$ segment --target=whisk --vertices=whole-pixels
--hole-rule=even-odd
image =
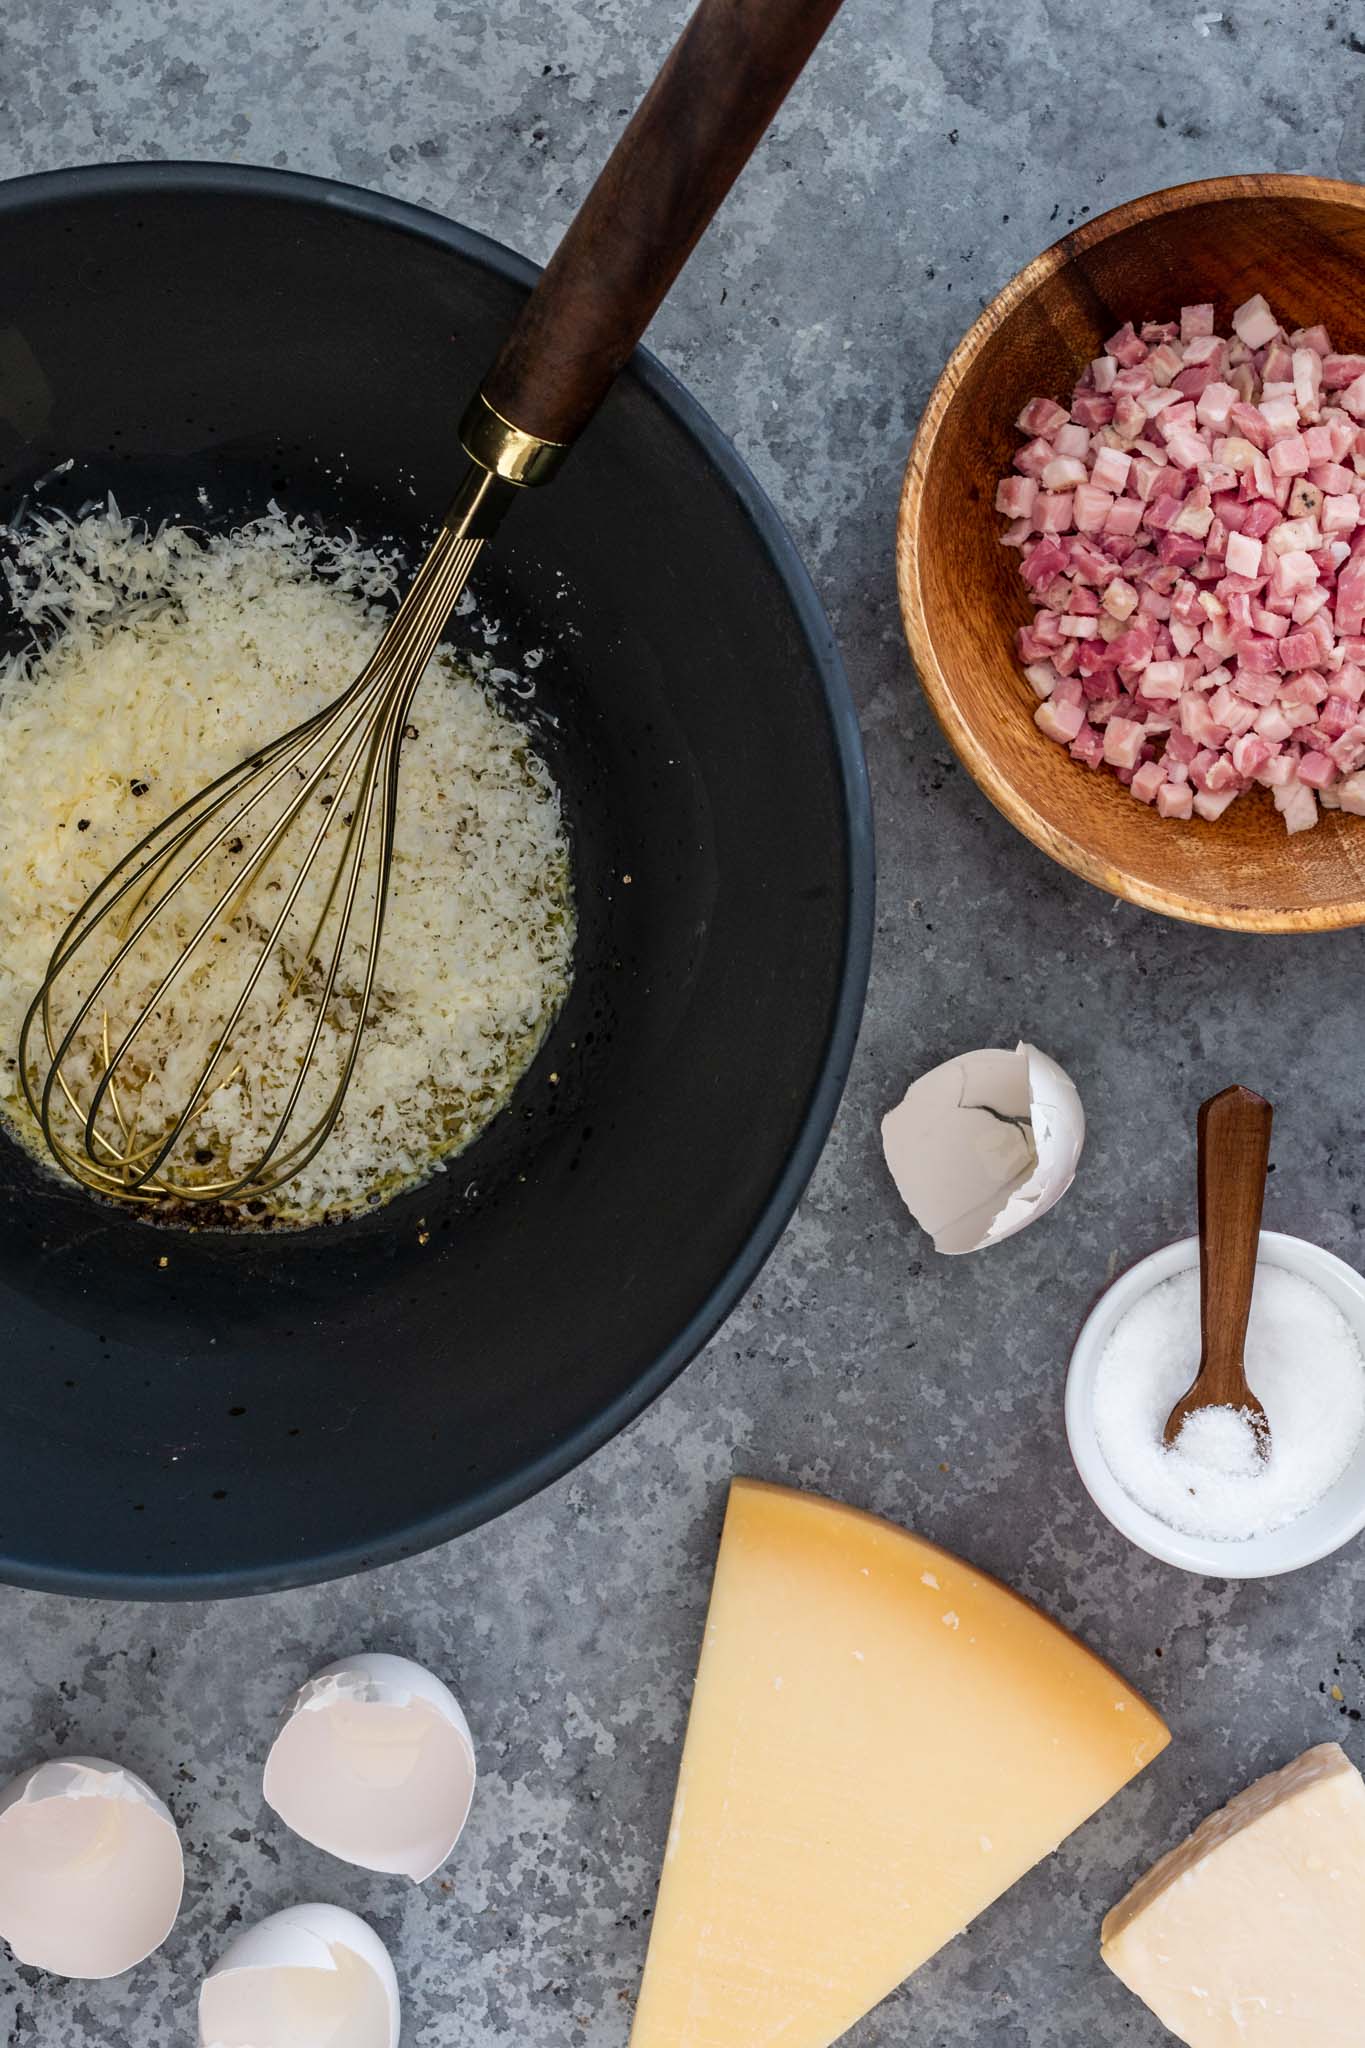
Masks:
[[[469,466],[432,547],[364,670],[333,702],[210,783],[148,832],[92,891],[60,936],[21,1030],[21,1084],[53,1158],[79,1182],[104,1194],[134,1201],[230,1202],[269,1194],[300,1173],[334,1131],[372,1012],[393,852],[401,751],[411,700],[480,555],[520,491],[549,481],[592,416],[839,6],[841,0],[702,0],[521,312],[460,426]],[[256,1121],[225,1165],[204,1136],[216,1103],[228,1089],[250,1099]],[[207,1021],[201,1044],[165,1046],[156,1031],[181,993]],[[144,1129],[138,1101],[150,1070],[179,1105]],[[265,1031],[276,1073],[268,1090],[245,1050]]]

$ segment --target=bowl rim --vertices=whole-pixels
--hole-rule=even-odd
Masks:
[[[843,944],[828,1028],[796,1141],[740,1246],[682,1329],[619,1396],[594,1411],[571,1433],[451,1508],[395,1528],[381,1540],[290,1554],[267,1566],[143,1574],[45,1566],[31,1557],[0,1552],[0,1581],[28,1588],[82,1597],[183,1600],[243,1596],[345,1577],[428,1550],[497,1517],[564,1476],[618,1434],[653,1402],[709,1342],[756,1280],[792,1215],[818,1163],[844,1091],[861,1023],[870,968],[875,913],[875,856],[870,786],[857,711],[839,647],[819,595],[782,518],[737,449],[695,397],[650,351],[640,347],[620,374],[642,389],[700,450],[742,508],[788,597],[826,708],[838,782],[848,874]],[[425,207],[331,178],[249,164],[172,160],[68,167],[0,181],[0,216],[72,201],[178,193],[273,199],[306,208],[323,207],[424,240],[529,291],[541,268],[508,246]]]
[[[1280,910],[1208,904],[1154,884],[1094,853],[1083,842],[1048,822],[998,773],[992,756],[961,715],[930,633],[914,541],[919,527],[925,479],[937,437],[962,378],[986,342],[1025,299],[1078,256],[1137,223],[1205,204],[1237,199],[1313,199],[1345,204],[1365,213],[1365,185],[1302,173],[1238,173],[1177,184],[1124,202],[1063,236],[1024,266],[985,307],[953,349],[922,413],[908,455],[896,514],[896,574],[903,625],[919,682],[952,749],[992,805],[1041,851],[1088,882],[1139,907],[1188,922],[1228,931],[1282,934],[1341,930],[1365,923],[1365,893],[1329,905]]]
[[[1087,1313],[1070,1353],[1064,1395],[1064,1417],[1068,1448],[1087,1495],[1114,1528],[1133,1545],[1159,1561],[1197,1575],[1233,1583],[1282,1576],[1332,1555],[1365,1530],[1365,1476],[1356,1480],[1354,1506],[1341,1505],[1339,1517],[1313,1535],[1314,1508],[1264,1535],[1220,1541],[1172,1528],[1130,1496],[1113,1473],[1100,1446],[1091,1409],[1094,1384],[1105,1342],[1116,1319],[1153,1287],[1199,1265],[1198,1236],[1188,1236],[1164,1244],[1127,1267],[1102,1292]],[[1276,1266],[1320,1284],[1325,1279],[1337,1307],[1342,1294],[1357,1304],[1352,1327],[1365,1350],[1365,1278],[1347,1261],[1310,1239],[1262,1228],[1257,1263]],[[1315,1506],[1320,1509],[1349,1478],[1349,1464]]]

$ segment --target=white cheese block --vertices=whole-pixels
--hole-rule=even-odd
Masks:
[[[1188,1841],[1162,1858],[1104,1920],[1101,1951],[1107,1964],[1189,2048],[1360,2048],[1365,2039],[1365,1782],[1338,1744],[1313,1747],[1283,1769],[1259,1780],[1202,1823]]]

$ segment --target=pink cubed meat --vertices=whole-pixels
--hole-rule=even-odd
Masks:
[[[1197,402],[1205,389],[1216,380],[1213,364],[1191,365],[1182,370],[1173,381],[1172,389]]]
[[[1035,723],[1046,736],[1065,745],[1070,745],[1085,724],[1085,712],[1080,704],[1059,703],[1055,692],[1053,697],[1039,704],[1034,714]]]
[[[1103,763],[1103,739],[1100,730],[1092,724],[1084,724],[1069,747],[1072,757],[1088,768],[1098,769]]]
[[[1113,716],[1104,729],[1104,759],[1108,764],[1117,768],[1135,768],[1138,762],[1145,735],[1143,726],[1135,721],[1119,716]]]
[[[1256,706],[1224,684],[1210,693],[1206,699],[1211,717],[1233,737],[1250,731],[1255,722],[1257,711]]]
[[[1084,534],[1096,533],[1104,529],[1108,512],[1115,501],[1110,493],[1082,480],[1075,486],[1073,502],[1073,519],[1077,531]]]
[[[1262,543],[1243,531],[1228,534],[1226,553],[1226,565],[1229,573],[1255,579],[1261,573]],[[1032,508],[1031,503],[1027,509],[1031,514]],[[1028,516],[1023,512],[1018,516]]]
[[[1045,491],[1058,493],[1071,490],[1077,485],[1087,483],[1088,471],[1085,462],[1076,456],[1054,454],[1043,469],[1041,480]]]
[[[1121,494],[1127,486],[1133,458],[1130,454],[1116,447],[1104,446],[1099,449],[1095,456],[1090,480],[1093,485],[1114,494]]]
[[[1265,386],[1291,385],[1292,379],[1292,352],[1282,336],[1276,336],[1267,345],[1261,365],[1262,380]]]
[[[994,497],[1037,611],[1016,638],[1039,729],[1088,767],[1104,767],[1161,817],[1215,819],[1253,782],[1271,789],[1289,832],[1309,829],[1323,803],[1365,812],[1365,356],[1337,356],[1321,326],[1285,334],[1259,293],[1236,310],[1232,343],[1218,338],[1212,306],[1183,308],[1181,322],[1125,323],[1079,380],[1069,402],[1037,397],[1018,416],[1024,441]]]
[[[1337,693],[1334,689],[1320,709],[1318,716],[1318,731],[1332,739],[1338,739],[1350,731],[1356,724],[1359,716],[1358,703],[1349,697]]]
[[[1321,659],[1321,650],[1315,635],[1307,628],[1284,635],[1279,642],[1279,659],[1281,668],[1285,671],[1312,673],[1316,662]]]
[[[1148,619],[1140,617],[1110,644],[1119,666],[1136,670],[1144,667],[1152,660],[1155,644],[1155,630]]]
[[[1272,502],[1257,499],[1247,507],[1241,530],[1257,539],[1265,539],[1281,522],[1278,507]]]
[[[1219,793],[1230,790],[1235,792],[1241,788],[1241,780],[1229,755],[1224,753],[1216,756],[1208,766],[1203,779],[1202,788],[1209,793]]]
[[[1072,409],[1075,422],[1089,433],[1093,432],[1111,423],[1115,413],[1115,401],[1104,393],[1078,391],[1074,396]]]
[[[1234,739],[1229,749],[1232,765],[1239,777],[1246,779],[1254,777],[1266,764],[1276,750],[1272,743],[1259,734],[1248,732]]]
[[[1345,466],[1338,458],[1331,456],[1315,463],[1309,474],[1310,480],[1327,495],[1352,494],[1358,489],[1357,480],[1354,470]]]
[[[1291,476],[1306,475],[1311,466],[1309,454],[1301,434],[1294,431],[1273,442],[1269,452],[1269,459],[1272,472],[1277,476]],[[1048,472],[1044,471],[1044,481],[1047,481]]]
[[[1256,707],[1268,707],[1276,701],[1280,683],[1279,673],[1260,675],[1239,667],[1235,680],[1237,694]]]
[[[1270,431],[1258,407],[1245,400],[1239,399],[1232,407],[1228,423],[1231,434],[1246,441],[1254,450],[1264,453],[1270,445]]]
[[[1306,668],[1284,677],[1280,687],[1278,702],[1284,707],[1307,705],[1314,708],[1325,701],[1329,693],[1326,682],[1318,672],[1311,668]]]
[[[1043,439],[1035,439],[1017,450],[1012,462],[1015,469],[1026,475],[1040,478],[1048,463],[1054,459],[1054,451],[1051,443]]]
[[[1127,442],[1134,442],[1143,433],[1148,419],[1139,399],[1125,392],[1116,398],[1112,424],[1121,439]]]
[[[1339,635],[1359,635],[1365,627],[1365,554],[1354,556],[1339,573],[1336,589],[1335,610],[1336,629]]]
[[[1176,433],[1192,433],[1197,431],[1196,408],[1192,402],[1180,400],[1174,392],[1150,395],[1142,400],[1150,415],[1155,419],[1157,432],[1162,442],[1168,442]]]
[[[1276,596],[1291,598],[1300,591],[1313,588],[1316,584],[1318,572],[1310,555],[1303,550],[1292,549],[1278,557],[1272,572],[1272,589]]]
[[[1152,661],[1143,671],[1139,683],[1139,689],[1142,697],[1174,701],[1179,699],[1185,686],[1185,665],[1183,660]]]
[[[1267,386],[1264,390],[1258,409],[1268,429],[1272,448],[1277,438],[1298,437],[1299,417],[1291,389],[1274,392]]]
[[[1251,633],[1243,633],[1238,636],[1235,650],[1239,668],[1249,673],[1269,674],[1279,668],[1279,643],[1270,637]]]
[[[1233,408],[1239,403],[1236,388],[1224,382],[1213,380],[1205,384],[1197,399],[1196,412],[1200,425],[1218,434],[1227,432]]]
[[[1322,789],[1335,780],[1337,772],[1335,764],[1327,754],[1312,749],[1304,752],[1300,757],[1297,768],[1298,779],[1312,789]]]
[[[1016,423],[1020,431],[1031,438],[1036,437],[1051,439],[1068,422],[1070,415],[1066,408],[1050,398],[1038,397],[1029,402],[1020,414]]]
[[[1037,479],[1022,475],[1002,477],[997,487],[995,510],[1009,519],[1031,519],[1039,489]]]
[[[1026,582],[1036,591],[1043,589],[1068,565],[1068,555],[1054,538],[1045,537],[1022,556],[1021,570]]]
[[[1274,790],[1274,802],[1281,815],[1287,832],[1293,834],[1314,827],[1318,820],[1317,800],[1313,789],[1295,777]]]
[[[1233,316],[1232,323],[1235,333],[1248,349],[1257,350],[1271,342],[1280,332],[1279,325],[1263,296],[1258,293],[1237,308]]]
[[[1193,809],[1203,819],[1213,822],[1220,818],[1235,800],[1238,794],[1237,789],[1217,792],[1197,790],[1193,798]]]
[[[1342,411],[1334,410],[1326,420],[1331,438],[1331,461],[1342,464],[1352,458],[1357,451],[1358,431],[1354,422]]]
[[[1113,500],[1106,516],[1105,534],[1121,538],[1129,538],[1137,534],[1141,523],[1142,505],[1138,499],[1125,497]]]
[[[1127,322],[1105,345],[1106,352],[1123,366],[1130,367],[1144,362],[1148,352],[1147,347],[1137,336],[1131,322]]]
[[[1292,354],[1292,375],[1296,402],[1303,417],[1316,418],[1322,387],[1322,358],[1315,352],[1306,348],[1295,348]]]
[[[1273,789],[1281,786],[1294,778],[1295,755],[1287,751],[1275,753],[1258,773],[1255,780],[1264,787]]]
[[[1125,621],[1137,607],[1139,595],[1137,588],[1119,576],[1108,584],[1101,601],[1103,608],[1114,620]]]
[[[1217,724],[1204,697],[1194,692],[1188,692],[1179,699],[1178,710],[1181,730],[1201,748],[1217,750],[1226,743],[1228,736],[1226,729]]]

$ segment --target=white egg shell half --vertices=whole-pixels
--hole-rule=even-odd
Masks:
[[[129,1971],[161,1945],[174,1925],[183,1892],[183,1855],[173,1817],[158,1796],[134,1773],[107,1760],[73,1757],[38,1765],[11,1781],[0,1794],[0,1932],[19,1962],[71,1979],[105,1979]]]
[[[447,1860],[463,1831],[477,1779],[472,1735],[457,1699],[437,1677],[411,1660],[379,1652],[346,1657],[320,1671],[289,1701],[266,1764],[263,1789],[266,1801],[290,1828],[312,1844],[353,1865],[422,1882]]]
[[[941,1254],[958,1255],[999,1243],[1045,1214],[1071,1186],[1085,1140],[1085,1114],[1074,1084],[1055,1061],[1023,1041],[1014,1049],[981,1049],[948,1061],[918,1079],[882,1122],[883,1151],[901,1197]]]
[[[201,1985],[199,2000],[199,2048],[398,2048],[401,2019],[397,1979],[386,1947],[365,1921],[346,1910],[327,1904],[304,1904],[277,1913],[244,1932],[231,1945]]]

